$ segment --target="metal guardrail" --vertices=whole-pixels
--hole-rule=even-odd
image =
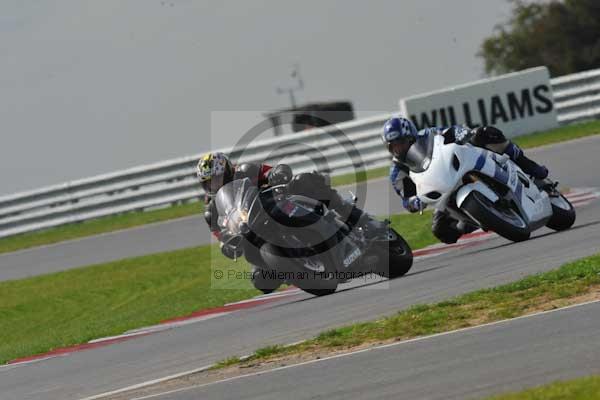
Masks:
[[[26,192],[0,197],[0,237],[67,224],[130,211],[139,211],[198,199],[204,195],[195,176],[195,165],[201,155],[194,155],[147,165]],[[281,161],[291,165],[295,173],[317,170],[334,174],[354,171],[356,167],[367,169],[383,165],[389,162],[379,139],[379,131],[383,123],[391,115],[387,114],[287,136],[251,143],[240,149],[221,149],[239,162],[271,162]]]
[[[194,168],[200,155],[194,155],[133,168],[25,192],[0,197],[0,238],[13,235],[130,211],[140,211],[199,199],[203,194],[196,179]],[[358,168],[368,169],[389,164],[389,158],[379,138],[381,126],[391,113],[340,124],[330,127],[315,129],[292,135],[251,143],[242,149],[222,149],[238,162],[284,162],[291,165],[296,173],[317,170],[335,175],[354,171]],[[567,124],[600,117],[600,69],[551,79],[559,123]]]
[[[551,79],[551,81],[559,123],[563,125],[596,118],[600,117],[600,69],[592,70]]]

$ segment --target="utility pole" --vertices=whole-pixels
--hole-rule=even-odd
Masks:
[[[288,93],[289,95],[291,106],[292,109],[296,108],[297,104],[296,103],[295,92],[303,89],[304,87],[303,81],[300,72],[300,67],[297,62],[293,67],[292,71],[290,75],[296,81],[296,85],[288,87],[277,87],[276,90],[277,94],[283,94]]]

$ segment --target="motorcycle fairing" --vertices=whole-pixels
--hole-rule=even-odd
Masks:
[[[532,230],[540,226],[544,225],[552,214],[552,210],[549,201],[543,201],[549,197],[546,192],[539,190],[531,180],[507,155],[503,155],[484,149],[478,149],[481,152],[472,169],[488,176],[510,189],[506,198],[513,201]]]
[[[415,183],[419,197],[426,203],[435,204],[438,209],[446,209],[451,197],[463,186],[462,177],[472,171],[476,171],[489,177],[508,188],[509,192],[505,198],[514,202],[525,220],[529,223],[531,228],[544,224],[553,213],[549,201],[543,201],[548,197],[546,193],[539,190],[535,185],[508,156],[495,153],[469,144],[463,145],[458,145],[454,143],[445,144],[442,135],[436,135],[429,139],[434,141],[431,161],[423,171],[411,171],[410,175]],[[495,196],[491,196],[489,190],[481,193],[494,202],[499,199]],[[466,189],[461,192],[460,201],[464,200],[469,193],[470,189]],[[436,192],[442,195],[436,198],[428,196]],[[477,186],[470,186],[471,190],[476,190]],[[452,209],[448,209],[452,214],[456,214]]]

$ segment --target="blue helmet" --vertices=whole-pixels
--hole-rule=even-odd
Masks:
[[[393,117],[384,123],[382,138],[388,149],[393,155],[397,157],[402,155],[397,153],[393,149],[395,143],[405,143],[409,145],[401,152],[405,153],[410,145],[416,141],[418,131],[414,124],[408,119],[400,117]]]

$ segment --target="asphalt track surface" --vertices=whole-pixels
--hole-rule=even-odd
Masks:
[[[202,367],[230,356],[248,354],[263,346],[289,343],[312,337],[326,329],[358,321],[367,320],[390,314],[414,304],[434,302],[477,289],[507,283],[531,274],[555,268],[566,262],[596,253],[600,250],[600,201],[578,209],[578,219],[573,229],[559,234],[545,229],[536,232],[531,240],[521,243],[510,243],[498,237],[476,246],[417,261],[409,274],[399,280],[367,283],[359,282],[343,285],[336,294],[318,299],[302,293],[273,303],[107,346],[28,364],[0,367],[0,399],[77,399]],[[548,162],[558,179],[573,187],[600,187],[600,181],[594,161],[600,149],[600,137],[561,145],[560,149],[551,148],[537,151],[536,157]],[[587,325],[561,335],[562,344],[571,343],[575,346],[587,335],[591,337],[597,332]],[[530,376],[531,364],[517,362],[501,370],[508,376]],[[466,352],[454,362],[469,361],[476,357],[486,357],[486,346],[480,346],[478,355]],[[512,346],[524,352],[535,350],[535,346],[522,347],[517,333],[512,342],[506,342],[503,351]],[[530,329],[530,335],[552,334],[553,325],[548,325],[548,332],[538,329]],[[236,398],[224,390],[218,398]],[[364,366],[362,371],[376,381],[377,373],[370,374]],[[390,383],[387,388],[390,397],[394,389],[401,390]],[[437,378],[431,375],[429,385],[436,385]],[[579,369],[588,365],[577,363],[578,358],[573,358]],[[488,382],[492,386],[499,383],[494,373],[494,381]],[[591,346],[589,352],[592,357],[597,347]],[[477,384],[486,385],[483,377]],[[570,326],[577,327],[574,321]]]
[[[126,258],[179,249],[210,243],[210,237],[203,219],[200,215],[111,233],[0,255],[0,281],[17,279]],[[600,179],[597,174],[598,168],[596,161],[600,152],[600,135],[527,151],[533,158],[547,164],[551,170],[553,177],[570,187],[600,187]],[[380,179],[361,186],[366,192],[365,209],[374,214],[397,213],[403,211],[398,198],[393,192],[387,179]],[[357,194],[364,192],[359,188],[350,188]],[[348,188],[340,189],[343,195]]]
[[[236,379],[154,397],[157,400],[228,399],[263,400],[287,398],[299,399],[428,399],[432,400],[471,399],[518,390],[551,382],[600,373],[600,351],[597,346],[600,335],[600,320],[596,317],[600,311],[600,303],[595,303],[496,324],[384,347],[372,350]]]
[[[511,282],[530,274],[555,268],[568,261],[597,253],[600,241],[600,203],[595,203],[579,210],[579,220],[572,230],[560,234],[541,229],[531,241],[512,244],[501,238],[495,238],[476,247],[455,251],[436,257],[417,261],[410,274],[401,279],[368,284],[361,287],[349,288],[363,283],[359,282],[342,286],[336,294],[320,299],[302,293],[273,303],[138,338],[112,345],[28,364],[0,367],[0,394],[6,399],[78,399],[201,367],[213,363],[229,356],[249,354],[256,349],[268,345],[289,343],[312,337],[326,329],[358,321],[371,319],[390,314],[414,304],[434,302],[477,289]],[[528,366],[515,365],[515,373],[528,371]],[[579,332],[573,331],[573,340],[577,341]]]

